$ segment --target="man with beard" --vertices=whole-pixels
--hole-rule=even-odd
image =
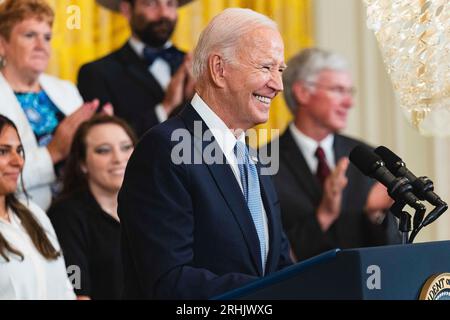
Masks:
[[[157,124],[164,121],[176,108],[192,97],[194,83],[190,70],[191,60],[190,56],[174,47],[169,39],[173,33],[177,20],[177,8],[190,2],[190,0],[96,0],[100,4],[109,9],[120,12],[126,17],[129,22],[132,35],[123,47],[100,59],[82,66],[78,76],[78,84],[79,90],[84,99],[99,98],[102,105],[108,102],[112,103],[116,115],[126,120],[135,130],[139,137],[148,129]]]

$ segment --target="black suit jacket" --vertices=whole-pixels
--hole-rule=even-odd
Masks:
[[[316,210],[320,203],[323,191],[317,178],[310,170],[289,129],[279,138],[279,172],[273,177],[280,200],[283,225],[296,257],[302,260],[333,248],[351,248],[399,243],[400,239],[395,218],[389,213],[381,225],[372,224],[363,211],[370,189],[375,180],[365,177],[351,162],[346,173],[348,184],[343,193],[342,208],[340,216],[324,234],[321,229],[316,217]],[[363,142],[342,135],[336,134],[333,147],[336,161],[343,157],[347,157],[353,148]]]
[[[223,154],[215,139],[203,141],[202,137],[206,126],[196,111],[189,104],[180,114],[149,130],[138,144],[128,164],[123,185],[119,194],[118,212],[121,220],[125,283],[125,298],[176,299],[205,299],[243,285],[262,276],[259,241],[255,227],[243,195],[230,166],[224,160]],[[290,264],[288,242],[282,230],[278,198],[269,176],[260,176],[261,191],[269,227],[269,251],[266,266],[266,274],[272,273]],[[208,164],[204,161],[176,164],[174,156],[180,154],[181,141],[185,143],[183,155],[192,160],[202,159],[202,155],[214,153],[220,161]]]
[[[113,103],[115,115],[125,119],[135,130],[139,138],[146,130],[159,123],[154,110],[157,104],[161,103],[165,94],[159,83],[148,70],[148,65],[135,52],[127,42],[123,47],[100,59],[82,66],[78,75],[78,87],[81,94],[85,101],[89,101],[96,98],[100,99],[101,105],[107,102]],[[174,56],[174,60],[170,62],[172,74],[176,71],[183,61],[185,53],[178,50]]]

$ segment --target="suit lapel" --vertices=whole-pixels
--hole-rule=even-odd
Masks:
[[[338,162],[342,157],[348,157],[349,152],[348,147],[345,146],[345,143],[341,135],[337,134],[334,135],[333,151],[335,155],[336,166]],[[346,208],[347,199],[348,199],[350,195],[350,189],[348,186],[343,190],[342,199],[342,208]],[[351,168],[348,168],[346,174],[348,178],[349,175],[349,169]]]
[[[83,103],[83,101],[81,97],[75,89],[76,93],[72,94],[72,96],[67,96],[67,90],[61,90],[61,85],[59,81],[43,73],[39,78],[39,82],[41,86],[50,99],[61,112],[66,116],[70,114],[79,108]]]
[[[312,199],[313,203],[318,203],[322,194],[321,186],[316,178],[310,170],[298,146],[294,140],[288,128],[280,139],[280,155],[297,181],[299,185],[310,198]]]
[[[117,53],[118,57],[124,65],[127,71],[134,79],[147,88],[152,96],[161,97],[161,100],[164,95],[164,92],[158,81],[157,81],[148,69],[148,67],[145,63],[134,51],[127,42]]]
[[[343,157],[348,156],[345,151],[346,151],[343,145],[343,142],[340,135],[336,134],[335,134],[334,138],[333,149],[335,155],[335,159],[336,163],[340,160],[339,159]]]
[[[0,95],[1,99],[0,104],[0,114],[4,115],[11,119],[16,125],[18,127],[19,133],[23,141],[27,139],[30,139],[29,135],[34,135],[30,124],[25,113],[22,108],[7,80],[3,76],[0,71]],[[31,141],[36,141],[33,137]]]
[[[226,159],[214,138],[210,141],[202,141],[203,132],[208,129],[206,125],[198,114],[191,105],[187,105],[180,114],[184,121],[188,130],[190,131],[194,138],[194,146],[197,150],[193,151],[203,153],[206,147],[211,148],[210,144],[215,144],[212,149],[217,150],[222,158],[224,164],[216,163],[207,165],[207,167],[221,193],[238,224],[245,240],[254,265],[260,275],[262,275],[262,271],[261,260],[259,254],[259,241],[255,227],[250,212],[246,203],[240,187],[229,164],[226,163]],[[202,125],[202,130],[194,130],[194,121],[200,121]]]

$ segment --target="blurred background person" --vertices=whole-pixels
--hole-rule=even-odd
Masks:
[[[310,48],[302,51],[291,59],[283,76],[285,90],[284,97],[294,116],[294,120],[279,140],[279,171],[274,180],[280,200],[283,225],[291,244],[295,257],[301,260],[333,248],[350,248],[399,243],[400,238],[395,219],[391,214],[386,215],[386,211],[393,203],[382,185],[364,176],[347,158],[351,150],[362,142],[338,133],[347,126],[347,116],[353,105],[354,88],[347,61],[335,53],[316,48]]]
[[[78,87],[83,97],[88,100],[98,97],[102,103],[110,102],[114,106],[115,114],[128,122],[136,132],[139,137],[149,128],[167,119],[174,109],[193,97],[194,82],[191,72],[191,57],[178,49],[171,43],[170,39],[177,23],[177,8],[192,1],[190,0],[97,0],[98,3],[109,9],[121,12],[128,20],[132,35],[130,39],[119,49],[100,59],[82,66],[78,76]]]
[[[98,106],[98,100],[83,105],[82,99],[74,85],[43,73],[47,66],[51,55],[50,45],[54,15],[53,11],[44,0],[5,0],[0,5],[0,113],[10,118],[17,125],[28,159],[23,172],[24,183],[32,199],[45,210],[50,204],[52,196],[51,187],[56,178],[54,166],[63,160],[67,155],[73,134],[80,123],[92,116]]]
[[[135,135],[127,124],[119,118],[105,115],[98,115],[81,125],[75,134],[70,153],[66,163],[63,179],[63,191],[61,196],[47,212],[54,226],[62,247],[66,260],[67,266],[76,265],[81,268],[81,288],[75,288],[76,293],[80,299],[118,299],[122,297],[123,280],[120,250],[120,225],[117,213],[117,195],[122,184],[126,165],[136,142]]]
[[[14,194],[17,189],[17,183],[24,164],[24,153],[17,129],[11,120],[0,115],[0,300],[11,299],[74,299],[75,297],[72,287],[67,276],[64,262],[55,232],[45,212],[36,205],[29,201],[20,202]]]

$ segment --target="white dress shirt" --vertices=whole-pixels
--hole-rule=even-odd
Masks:
[[[163,59],[157,58],[153,63],[148,69],[149,71],[158,82],[165,92],[170,82],[171,78],[171,69],[169,63]],[[132,36],[129,40],[129,44],[139,57],[144,58],[143,53],[145,46],[143,42]],[[160,102],[155,108],[155,112],[157,117],[160,122],[167,120],[168,116],[162,104]],[[172,44],[169,40],[163,47],[168,48],[172,46]]]
[[[245,135],[243,132],[237,140],[232,132],[226,125],[219,116],[213,112],[196,92],[191,102],[193,107],[203,120],[213,135],[222,152],[224,153],[225,157],[233,172],[242,192],[243,192],[243,189],[236,157],[234,153],[234,146],[238,140],[245,144]],[[269,247],[269,239],[267,217],[263,202],[261,206],[263,210],[263,219],[265,238],[265,261],[267,258]]]
[[[335,159],[334,150],[333,152],[334,135],[330,134],[319,142],[302,133],[295,125],[294,123],[291,123],[289,127],[294,140],[299,148],[311,172],[314,174],[317,172],[318,162],[318,158],[314,155],[319,145],[324,151],[327,163],[331,171],[336,167]]]
[[[10,218],[10,222],[0,218],[0,232],[9,244],[22,253],[24,257],[23,261],[17,256],[7,251],[6,254],[10,260],[8,263],[0,254],[0,300],[45,300],[49,299],[53,300],[72,299],[76,298],[71,284],[68,278],[63,257],[61,256],[54,260],[48,260],[44,258],[36,248],[28,234],[25,230],[19,218],[12,210],[8,209],[8,213]],[[24,200],[23,204],[27,206],[34,216],[37,221],[43,228],[48,238],[57,251],[61,251],[55,232],[45,212],[36,205],[31,202],[27,204]]]

